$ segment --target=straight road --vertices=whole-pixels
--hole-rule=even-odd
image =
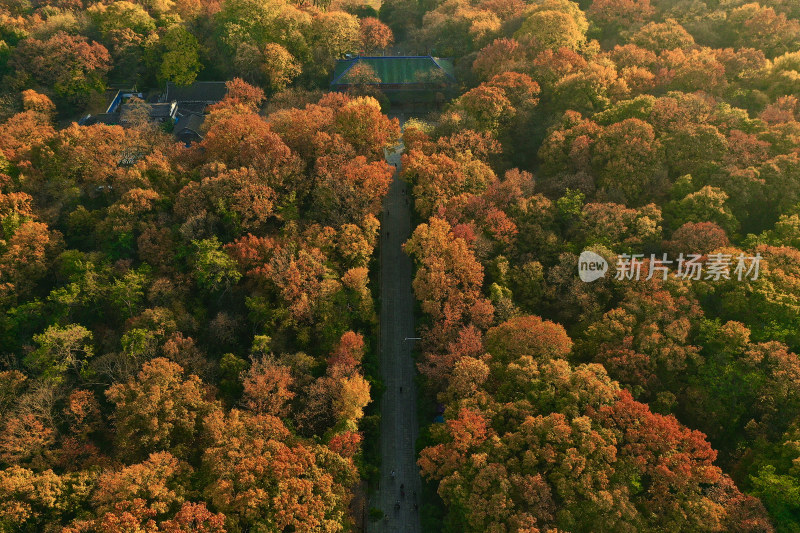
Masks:
[[[396,172],[388,194],[384,202],[382,217],[380,266],[381,270],[380,363],[382,377],[386,386],[381,405],[381,467],[379,487],[372,505],[385,512],[384,519],[370,524],[369,530],[373,533],[421,533],[419,514],[421,481],[416,459],[415,444],[418,434],[417,403],[414,362],[412,358],[412,349],[415,341],[406,339],[415,337],[413,315],[412,262],[402,249],[402,245],[410,236],[410,193]],[[400,167],[402,144],[392,152],[387,152],[387,161]]]

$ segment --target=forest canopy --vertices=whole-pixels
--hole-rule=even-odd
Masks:
[[[425,532],[800,532],[800,50],[800,4],[793,0],[387,0],[363,3],[352,0],[0,0],[0,531],[10,533],[359,532],[384,520],[383,510],[369,509],[381,468],[378,446],[383,382],[379,365],[381,247],[388,235],[385,201],[393,183],[407,187],[412,229],[402,248],[412,261],[421,430],[413,451],[424,483],[417,509]],[[443,57],[446,76],[405,80],[406,85],[433,87],[428,107],[397,105],[379,72],[357,57]],[[728,257],[728,276],[678,276],[666,260],[691,256],[705,269]],[[589,250],[609,271],[589,284],[579,277],[579,256]],[[643,274],[658,267],[670,275],[635,278],[619,275],[619,257],[640,257]],[[339,60],[348,64],[353,82],[346,90],[330,91]],[[758,258],[759,269],[744,279],[732,274],[737,257]],[[454,87],[452,99],[437,91],[445,81]],[[403,151],[399,169],[386,161]]]

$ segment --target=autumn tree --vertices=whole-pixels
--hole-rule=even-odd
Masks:
[[[523,67],[521,62],[525,59],[525,54],[519,42],[513,39],[505,38],[497,39],[479,51],[472,65],[472,69],[474,73],[484,80],[488,79],[495,75],[505,72],[511,72]]]
[[[46,224],[37,221],[31,207],[32,198],[24,193],[11,193],[7,195],[0,193],[0,222],[3,226],[0,230],[0,301],[10,301],[24,296],[33,288],[34,284],[46,274],[48,258],[57,252],[61,245],[60,233],[51,231]]]
[[[262,71],[266,78],[268,86],[274,91],[279,91],[285,88],[301,73],[301,66],[293,56],[282,45],[275,43],[266,43],[263,53],[263,60]]]
[[[614,35],[624,29],[636,24],[641,24],[646,20],[653,15],[655,11],[648,0],[631,0],[623,2],[613,2],[606,0],[594,0],[589,8],[588,12],[592,20],[598,23],[608,35]]]
[[[514,318],[488,330],[485,339],[486,350],[492,354],[499,361],[513,361],[522,357],[531,357],[538,361],[547,361],[554,358],[564,358],[571,350],[572,342],[561,326],[536,316],[522,316]]]
[[[251,527],[294,528],[300,532],[323,528],[335,531],[340,530],[349,499],[347,489],[356,479],[355,467],[339,455],[319,445],[305,445],[295,440],[279,419],[269,415],[250,415],[235,410],[226,415],[218,411],[212,413],[205,419],[204,426],[210,442],[203,455],[203,467],[212,480],[205,490],[205,495],[215,507],[226,514],[231,524],[241,528]]]
[[[122,528],[124,524],[154,529],[156,519],[168,517],[177,511],[186,500],[186,486],[192,471],[189,465],[167,452],[151,453],[144,461],[123,468],[117,471],[105,471],[97,481],[97,491],[92,495],[98,517],[97,524],[101,529]]]
[[[662,233],[661,222],[662,218],[660,210],[655,204],[649,204],[637,209],[625,208],[622,204],[606,203],[589,203],[584,205],[581,211],[580,221],[575,230],[579,236],[579,241],[586,244],[601,245],[616,251],[621,250],[631,251],[654,245],[660,241]]]
[[[523,124],[529,114],[537,104],[540,91],[539,85],[526,74],[507,72],[493,76],[490,80],[463,94],[454,104],[452,110],[462,116],[448,118],[458,122],[460,127],[466,126],[471,129],[488,132],[496,137]]]
[[[691,48],[694,44],[694,39],[689,32],[673,19],[667,19],[664,23],[654,22],[648,23],[631,36],[631,43],[656,53],[666,50],[681,49]]]
[[[250,167],[262,176],[266,184],[277,190],[289,185],[286,180],[298,171],[296,157],[280,138],[259,115],[251,112],[232,114],[220,108],[217,118],[213,112],[209,119],[212,123],[202,143],[207,159],[220,162],[231,168]]]
[[[361,38],[359,21],[357,17],[343,11],[329,11],[317,14],[313,19],[309,30],[309,39],[311,43],[313,56],[315,61],[313,67],[321,74],[327,75],[333,68],[335,60],[342,58],[345,54],[357,51]]]
[[[178,195],[176,200],[175,213],[188,223],[196,225],[203,223],[210,229],[218,228],[223,230],[224,234],[235,236],[245,230],[254,231],[261,227],[272,217],[277,216],[277,193],[268,184],[266,177],[249,168],[242,168],[205,178],[201,181],[190,182]]]
[[[659,57],[660,69],[655,83],[665,86],[668,90],[675,90],[687,92],[693,90],[701,90],[711,94],[721,94],[727,87],[727,83],[725,67],[711,50],[707,48],[687,50],[677,49],[663,51]]]
[[[628,289],[620,306],[605,313],[602,319],[589,327],[578,351],[585,357],[604,365],[611,376],[630,389],[635,397],[654,402],[659,393],[666,391],[672,394],[680,393],[680,383],[685,372],[695,369],[701,362],[699,350],[693,338],[693,328],[702,315],[697,300],[682,287],[671,280],[663,283],[655,278],[637,289]]]
[[[262,357],[253,361],[243,378],[243,404],[251,411],[280,417],[287,414],[289,408],[288,404],[296,394],[291,390],[293,379],[289,368],[281,365],[272,359],[266,357]]]
[[[121,456],[135,458],[159,451],[169,451],[179,457],[188,457],[192,452],[191,444],[196,437],[202,417],[209,412],[212,404],[208,400],[204,386],[197,376],[184,377],[182,367],[164,358],[157,358],[144,364],[136,379],[114,385],[107,390],[106,395],[116,406],[115,415],[117,446]]]
[[[458,365],[451,384],[454,402],[448,407],[446,422],[433,430],[437,443],[423,450],[419,462],[424,476],[439,482],[439,493],[450,508],[450,517],[466,531],[481,531],[495,527],[559,528],[606,527],[615,530],[657,528],[663,523],[707,531],[723,531],[722,520],[728,510],[705,491],[722,479],[719,469],[711,464],[717,456],[703,436],[680,425],[674,418],[653,414],[610,381],[601,367],[594,365],[573,368],[563,359],[538,364],[532,357],[523,357],[514,363],[487,363],[475,361]],[[642,483],[641,490],[627,491],[628,475]],[[497,411],[482,406],[487,402],[507,402]],[[583,467],[577,473],[568,463],[579,456]],[[704,508],[702,518],[685,510]],[[522,461],[513,461],[512,457],[527,457]],[[622,479],[616,476],[617,471],[626,473]],[[464,388],[464,378],[472,385]],[[662,450],[674,451],[666,456]]]
[[[362,336],[352,331],[343,334],[327,360],[326,374],[310,385],[304,407],[298,416],[301,426],[318,434],[325,433],[332,429],[337,434],[356,431],[358,421],[363,417],[364,409],[370,400],[370,386],[361,373],[361,361],[364,355],[364,340]]]
[[[670,240],[663,243],[663,247],[673,258],[682,253],[686,258],[690,254],[709,254],[715,250],[729,246],[730,242],[725,231],[713,222],[701,222],[697,223],[687,222],[673,232]]]
[[[482,192],[497,178],[489,166],[468,153],[455,154],[451,157],[441,153],[434,153],[429,156],[418,150],[413,150],[404,157],[403,173],[411,181],[416,198],[415,205],[418,211],[425,217],[434,214],[438,208],[443,207],[454,201],[462,200],[468,195]]]
[[[788,18],[784,13],[779,13],[771,7],[757,3],[747,3],[731,10],[726,20],[727,37],[732,45],[738,47],[746,46],[763,50],[768,56],[773,57],[789,52],[796,51],[800,42],[800,21]]]
[[[31,90],[26,90],[24,94],[28,95],[25,111],[14,115],[0,125],[0,137],[3,147],[3,158],[8,163],[28,165],[31,157],[31,150],[50,139],[55,133],[52,123],[52,118],[47,110],[53,110],[52,101],[46,96]],[[3,169],[5,175],[7,169]]]
[[[59,522],[70,514],[70,511],[87,505],[91,492],[93,475],[85,473],[59,475],[50,469],[39,472],[17,466],[13,466],[0,471],[0,493],[3,503],[0,507],[0,525],[10,530],[17,528],[32,528],[41,530]]]
[[[370,159],[383,157],[383,150],[391,146],[399,138],[400,132],[397,119],[390,119],[381,112],[380,104],[373,97],[358,97],[344,103],[335,113],[334,122],[338,133],[355,148],[357,152],[363,154]],[[320,105],[325,105],[324,101],[320,101]]]
[[[527,17],[514,35],[515,39],[523,43],[536,52],[550,49],[554,50],[564,47],[578,52],[585,45],[588,26],[585,14],[580,10],[577,4],[568,0],[548,0],[537,5],[528,11]]]
[[[81,36],[73,36],[60,32],[44,40],[29,38],[21,42],[12,55],[10,63],[16,71],[17,83],[23,86],[34,84],[50,89],[61,102],[80,105],[85,102],[93,92],[99,92],[104,89],[105,77],[110,67],[110,57],[106,48]]]
[[[312,193],[315,209],[319,211],[315,217],[320,221],[339,226],[345,223],[360,223],[367,214],[378,215],[380,208],[379,201],[387,194],[394,168],[384,161],[369,162],[363,155],[348,159],[337,155],[319,157],[316,163],[317,184]]]
[[[432,217],[428,224],[422,224],[416,228],[411,238],[403,247],[413,257],[418,266],[416,275],[413,283],[415,294],[425,312],[435,325],[432,330],[436,335],[429,340],[433,346],[439,347],[451,341],[460,328],[471,321],[479,325],[487,325],[491,319],[493,310],[490,303],[482,297],[480,288],[483,278],[483,268],[475,259],[464,238],[452,236],[452,229],[447,222],[439,218]]]
[[[229,0],[220,4],[220,9],[213,15],[216,39],[220,48],[219,53],[229,57],[235,57],[240,47],[247,47],[256,52],[260,52],[267,43],[277,43],[286,48],[290,54],[304,62],[311,58],[309,54],[311,15],[301,10],[291,3],[280,0]]]
[[[473,5],[462,0],[451,0],[440,4],[436,8],[429,11],[422,16],[422,28],[414,34],[415,40],[425,49],[434,49],[442,55],[460,55],[471,52],[484,46],[500,29],[500,19],[495,13],[478,5]]]
[[[379,20],[373,17],[367,17],[359,20],[360,27],[361,41],[362,45],[367,52],[375,52],[380,50],[384,50],[389,47],[394,43],[394,37],[390,28]]]
[[[22,394],[17,398],[15,403],[7,412],[0,434],[0,461],[9,465],[30,467],[40,471],[45,470],[54,458],[58,435],[56,402],[60,400],[57,382],[50,380],[33,383],[21,390]]]

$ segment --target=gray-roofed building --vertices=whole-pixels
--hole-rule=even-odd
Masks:
[[[168,82],[160,100],[162,102],[176,102],[178,107],[177,116],[177,122],[173,130],[175,137],[187,145],[202,140],[203,134],[201,127],[204,121],[207,106],[215,104],[224,99],[228,92],[227,83],[223,81],[199,81],[186,86],[179,86]]]
[[[84,126],[91,126],[96,124],[115,125],[120,125],[120,113],[99,113],[95,115],[88,115],[79,120],[77,124]]]
[[[125,118],[125,112],[129,109],[130,103],[123,103],[117,107],[116,112],[99,113],[95,115],[88,115],[79,121],[80,125],[90,126],[95,124],[118,125],[127,125]],[[157,124],[177,121],[178,108],[175,101],[170,103],[164,103],[148,104],[149,120]]]
[[[203,138],[202,126],[206,116],[195,113],[188,113],[180,117],[174,128],[173,133],[178,140],[188,145],[194,142],[200,142]]]
[[[178,107],[176,102],[171,102],[169,103],[161,103],[147,104],[149,108],[149,117],[151,122],[158,123],[164,123],[168,121],[173,121],[177,120]],[[124,115],[129,105],[128,103],[120,105],[120,115]]]
[[[195,82],[186,86],[179,86],[172,83],[168,82],[159,102],[177,102],[181,111],[190,111],[202,113],[207,105],[211,105],[219,102],[227,95],[227,87],[226,82],[218,81],[203,81],[201,82]]]
[[[151,120],[164,121],[168,119],[176,119],[178,107],[175,101],[167,103],[158,103],[150,105],[150,116]]]
[[[149,103],[149,117],[152,122],[161,123],[173,123],[172,134],[180,141],[188,145],[192,143],[201,141],[203,137],[202,125],[205,119],[204,114],[208,105],[218,103],[226,96],[228,91],[226,82],[221,81],[217,82],[196,82],[187,86],[179,86],[169,82],[155,102]],[[82,125],[90,125],[99,123],[125,125],[122,118],[129,105],[122,97],[128,98],[133,95],[130,91],[124,93],[120,90],[113,99],[118,103],[112,105],[114,112],[100,113],[96,115],[87,115],[78,122]],[[124,157],[123,161],[129,162],[131,157]]]
[[[131,98],[135,97],[141,99],[145,98],[142,92],[137,92],[133,89],[118,89],[110,101],[105,113],[113,113],[118,112],[121,105]]]

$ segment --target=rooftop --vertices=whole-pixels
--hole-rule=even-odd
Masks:
[[[150,117],[154,119],[157,118],[161,118],[174,117],[177,110],[176,102],[171,102],[167,103],[162,103],[150,104]]]
[[[204,122],[205,118],[203,115],[192,113],[188,113],[180,117],[173,130],[176,135],[186,131],[196,133],[201,136],[201,128]]]
[[[175,101],[167,103],[158,103],[148,104],[149,115],[151,120],[161,120],[175,117],[177,110],[177,105]],[[125,103],[120,106],[120,113],[124,113],[131,105],[127,103]]]
[[[369,65],[380,80],[379,85],[425,84],[432,83],[455,83],[455,78],[452,60],[430,56],[360,56],[354,58],[338,60],[334,72],[334,78],[331,85],[347,85],[355,82],[349,76],[353,67],[357,64]]]
[[[95,124],[116,125],[120,124],[120,113],[99,113],[95,115],[88,115],[79,121],[80,125],[90,126]]]
[[[168,82],[164,93],[162,97],[162,102],[170,102],[175,101],[179,104],[190,103],[195,103],[212,104],[221,101],[227,93],[227,89],[226,82],[218,81],[201,81],[185,86],[179,86],[172,83]]]

